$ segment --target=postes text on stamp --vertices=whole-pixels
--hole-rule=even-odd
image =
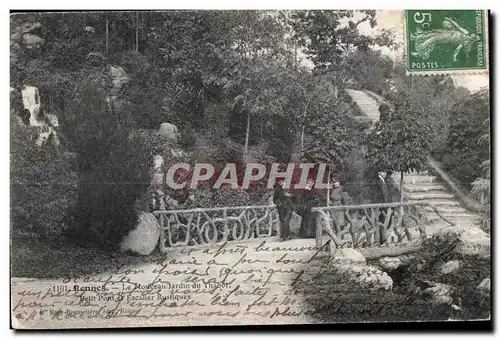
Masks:
[[[405,15],[406,30],[405,35],[407,69],[408,73],[413,74],[425,73],[432,74],[478,71],[483,72],[488,69],[487,56],[487,12],[483,10],[406,10]]]

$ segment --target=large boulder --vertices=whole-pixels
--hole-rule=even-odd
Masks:
[[[443,274],[449,274],[454,272],[460,268],[460,262],[457,260],[453,260],[448,262],[440,266],[440,272]]]
[[[29,49],[41,47],[45,42],[42,31],[43,29],[42,24],[38,22],[25,22],[20,25],[15,27],[11,32],[11,43],[19,43]]]
[[[477,256],[485,259],[490,258],[491,252],[490,246],[491,240],[489,235],[479,228],[475,227],[463,228],[455,226],[445,228],[434,234],[427,245],[439,251],[450,251],[458,254],[465,255]]]
[[[160,226],[155,216],[151,213],[141,212],[139,218],[137,227],[128,234],[123,240],[120,246],[122,250],[126,251],[128,250],[140,255],[148,255],[152,253],[157,245],[161,230],[160,231]]]
[[[393,280],[388,274],[375,267],[359,262],[353,262],[349,263],[341,262],[339,264],[338,260],[332,260],[332,267],[336,275],[341,276],[343,281],[350,284],[359,286],[364,289],[371,291],[382,290],[388,291],[392,289],[393,285]]]
[[[178,127],[170,123],[162,123],[160,126],[158,133],[162,136],[166,138],[170,141],[176,141],[180,138]]]
[[[10,58],[11,64],[16,64],[18,61],[18,55],[22,48],[23,47],[29,49],[38,48],[42,46],[45,42],[42,31],[43,29],[42,25],[38,22],[27,22],[11,27],[10,42]]]

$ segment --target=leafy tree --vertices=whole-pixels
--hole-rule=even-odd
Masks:
[[[246,66],[240,68],[241,76],[236,79],[228,90],[239,94],[234,98],[234,106],[237,106],[239,112],[246,113],[246,123],[244,155],[248,150],[248,146],[251,129],[251,123],[252,117],[260,119],[269,122],[276,118],[287,118],[292,121],[295,109],[292,104],[295,99],[294,95],[297,91],[287,86],[289,79],[287,71],[280,63],[270,58],[263,58],[248,62]]]
[[[348,181],[350,177],[350,168],[349,164],[353,150],[362,146],[364,138],[362,132],[358,129],[353,127],[348,116],[349,106],[345,93],[337,99],[331,95],[325,96],[309,117],[310,122],[308,123],[306,131],[309,137],[302,153],[308,157],[323,162],[327,162],[335,173],[335,177],[344,181]]]
[[[343,71],[351,77],[353,84],[352,88],[364,89],[372,91],[384,97],[390,89],[390,80],[393,76],[394,70],[394,62],[389,57],[382,55],[381,51],[377,51],[370,49],[366,50],[360,50],[349,53],[349,57],[344,62],[344,66]]]
[[[490,147],[488,139],[485,135],[489,135],[489,131],[487,130],[490,114],[489,93],[487,89],[484,89],[457,103],[451,109],[452,118],[450,124],[450,132],[447,141],[446,150],[442,156],[444,167],[463,187],[468,187],[477,178],[482,176],[482,169],[481,164],[490,158]]]
[[[400,95],[398,99],[394,104],[394,109],[385,120],[377,123],[375,130],[371,132],[368,138],[367,149],[367,157],[369,162],[373,164],[377,171],[396,171],[401,173],[401,185],[403,181],[403,175],[408,172],[422,170],[427,161],[427,157],[431,148],[431,140],[429,136],[431,133],[431,123],[425,118],[427,113],[425,109],[421,104],[421,97],[411,92],[405,95]],[[400,192],[404,191],[400,185]]]
[[[376,26],[376,11],[370,10],[362,10],[358,11],[350,10],[330,11],[309,10],[305,11],[294,11],[292,15],[291,22],[299,45],[305,48],[304,52],[309,56],[310,60],[314,63],[316,71],[323,71],[328,70],[337,71],[341,71],[342,63],[350,51],[355,50],[367,51],[372,46],[376,44],[389,45],[393,45],[393,39],[385,31],[381,36],[377,37],[369,35],[364,35],[359,32],[359,25],[367,21],[372,28]]]
[[[81,245],[96,245],[109,250],[117,249],[121,240],[137,223],[138,204],[142,199],[149,184],[148,172],[151,162],[148,151],[140,144],[137,133],[133,131],[133,122],[130,115],[107,104],[103,93],[93,82],[82,86],[79,100],[73,105],[67,127],[69,139],[76,152],[77,162],[76,170],[78,175],[78,200],[73,213],[73,228],[68,231],[69,239]]]
[[[479,201],[482,211],[482,217],[481,224],[484,229],[489,230],[490,228],[490,217],[491,203],[490,199],[491,195],[491,135],[490,126],[491,122],[489,116],[483,123],[482,135],[478,138],[477,144],[482,150],[487,149],[488,151],[488,156],[481,164],[482,173],[480,177],[476,178],[472,184],[471,195]],[[486,96],[483,90],[482,96]]]

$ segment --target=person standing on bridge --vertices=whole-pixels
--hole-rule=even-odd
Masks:
[[[278,212],[280,224],[280,239],[281,241],[289,239],[291,236],[290,227],[290,223],[292,216],[293,211],[292,200],[290,194],[284,191],[284,180],[280,180],[275,184],[274,188],[273,203],[276,205]]]
[[[313,193],[314,180],[310,178],[307,182],[306,186],[301,195],[301,213],[302,219],[300,228],[299,233],[300,238],[314,238],[315,234],[316,216],[312,212],[313,205],[315,198],[314,191]]]

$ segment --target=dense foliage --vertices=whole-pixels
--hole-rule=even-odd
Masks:
[[[72,221],[72,226],[68,234],[80,244],[94,244],[110,250],[116,249],[123,237],[136,226],[138,209],[149,185],[149,172],[151,161],[150,152],[140,141],[139,135],[134,131],[129,112],[117,108],[107,103],[103,94],[95,84],[90,83],[83,86],[80,95],[80,100],[73,105],[69,113],[70,118],[67,128],[70,132],[70,141],[77,156],[78,198]]]
[[[476,93],[470,97],[457,103],[452,110],[453,113],[448,140],[447,151],[443,160],[447,170],[460,181],[463,186],[467,187],[478,177],[482,176],[483,172],[482,165],[483,161],[489,160],[490,152],[490,147],[489,140],[483,139],[484,143],[479,140],[485,134],[489,136],[490,112],[489,93],[486,89]]]
[[[431,140],[429,136],[431,132],[431,122],[426,119],[426,112],[420,102],[420,98],[413,93],[415,92],[410,92],[409,95],[400,95],[394,105],[394,111],[389,114],[388,118],[378,123],[374,133],[371,133],[368,142],[368,156],[373,164],[381,170],[389,171],[389,170],[401,172],[418,171],[422,170],[426,162],[426,156],[430,150]]]
[[[395,47],[391,34],[384,31],[378,37],[359,34],[359,25],[376,26],[375,11],[294,11],[171,11],[166,12],[107,12],[23,14],[11,16],[11,33],[25,22],[40,22],[44,41],[40,48],[27,48],[18,40],[11,59],[11,86],[17,94],[25,84],[39,87],[43,108],[59,117],[59,132],[65,156],[61,158],[36,149],[29,138],[29,128],[17,124],[12,118],[12,173],[14,181],[36,183],[38,171],[46,171],[52,180],[68,176],[72,189],[52,193],[47,187],[28,189],[28,184],[13,189],[13,225],[42,233],[47,227],[36,226],[35,215],[67,215],[66,221],[46,221],[51,225],[72,225],[70,233],[82,243],[96,243],[112,250],[136,222],[136,206],[144,197],[152,154],[163,154],[166,163],[179,160],[169,153],[173,148],[186,150],[186,161],[216,159],[220,162],[271,161],[288,162],[305,154],[335,166],[335,175],[361,203],[367,194],[361,189],[372,181],[365,173],[366,167],[402,169],[421,168],[424,154],[434,152],[452,169],[454,164],[465,163],[454,150],[469,137],[467,156],[472,165],[471,173],[457,173],[459,179],[470,183],[481,175],[480,163],[488,157],[477,140],[485,132],[480,129],[489,112],[487,102],[482,96],[464,102],[464,91],[438,77],[409,79],[401,66],[372,48],[376,46]],[[347,87],[370,90],[386,97],[397,107],[387,123],[381,125],[370,141],[369,157],[365,157],[366,136],[349,118],[354,108],[343,91]],[[266,191],[260,189],[249,194],[197,192],[206,202],[229,204],[261,202]],[[110,67],[122,67],[129,79],[111,107],[106,100],[112,86]],[[181,131],[178,143],[167,142],[153,132],[164,122],[174,123]],[[305,67],[300,61],[301,51],[313,63],[312,68]],[[64,204],[44,204],[67,196]],[[479,104],[482,113],[473,113]]]

